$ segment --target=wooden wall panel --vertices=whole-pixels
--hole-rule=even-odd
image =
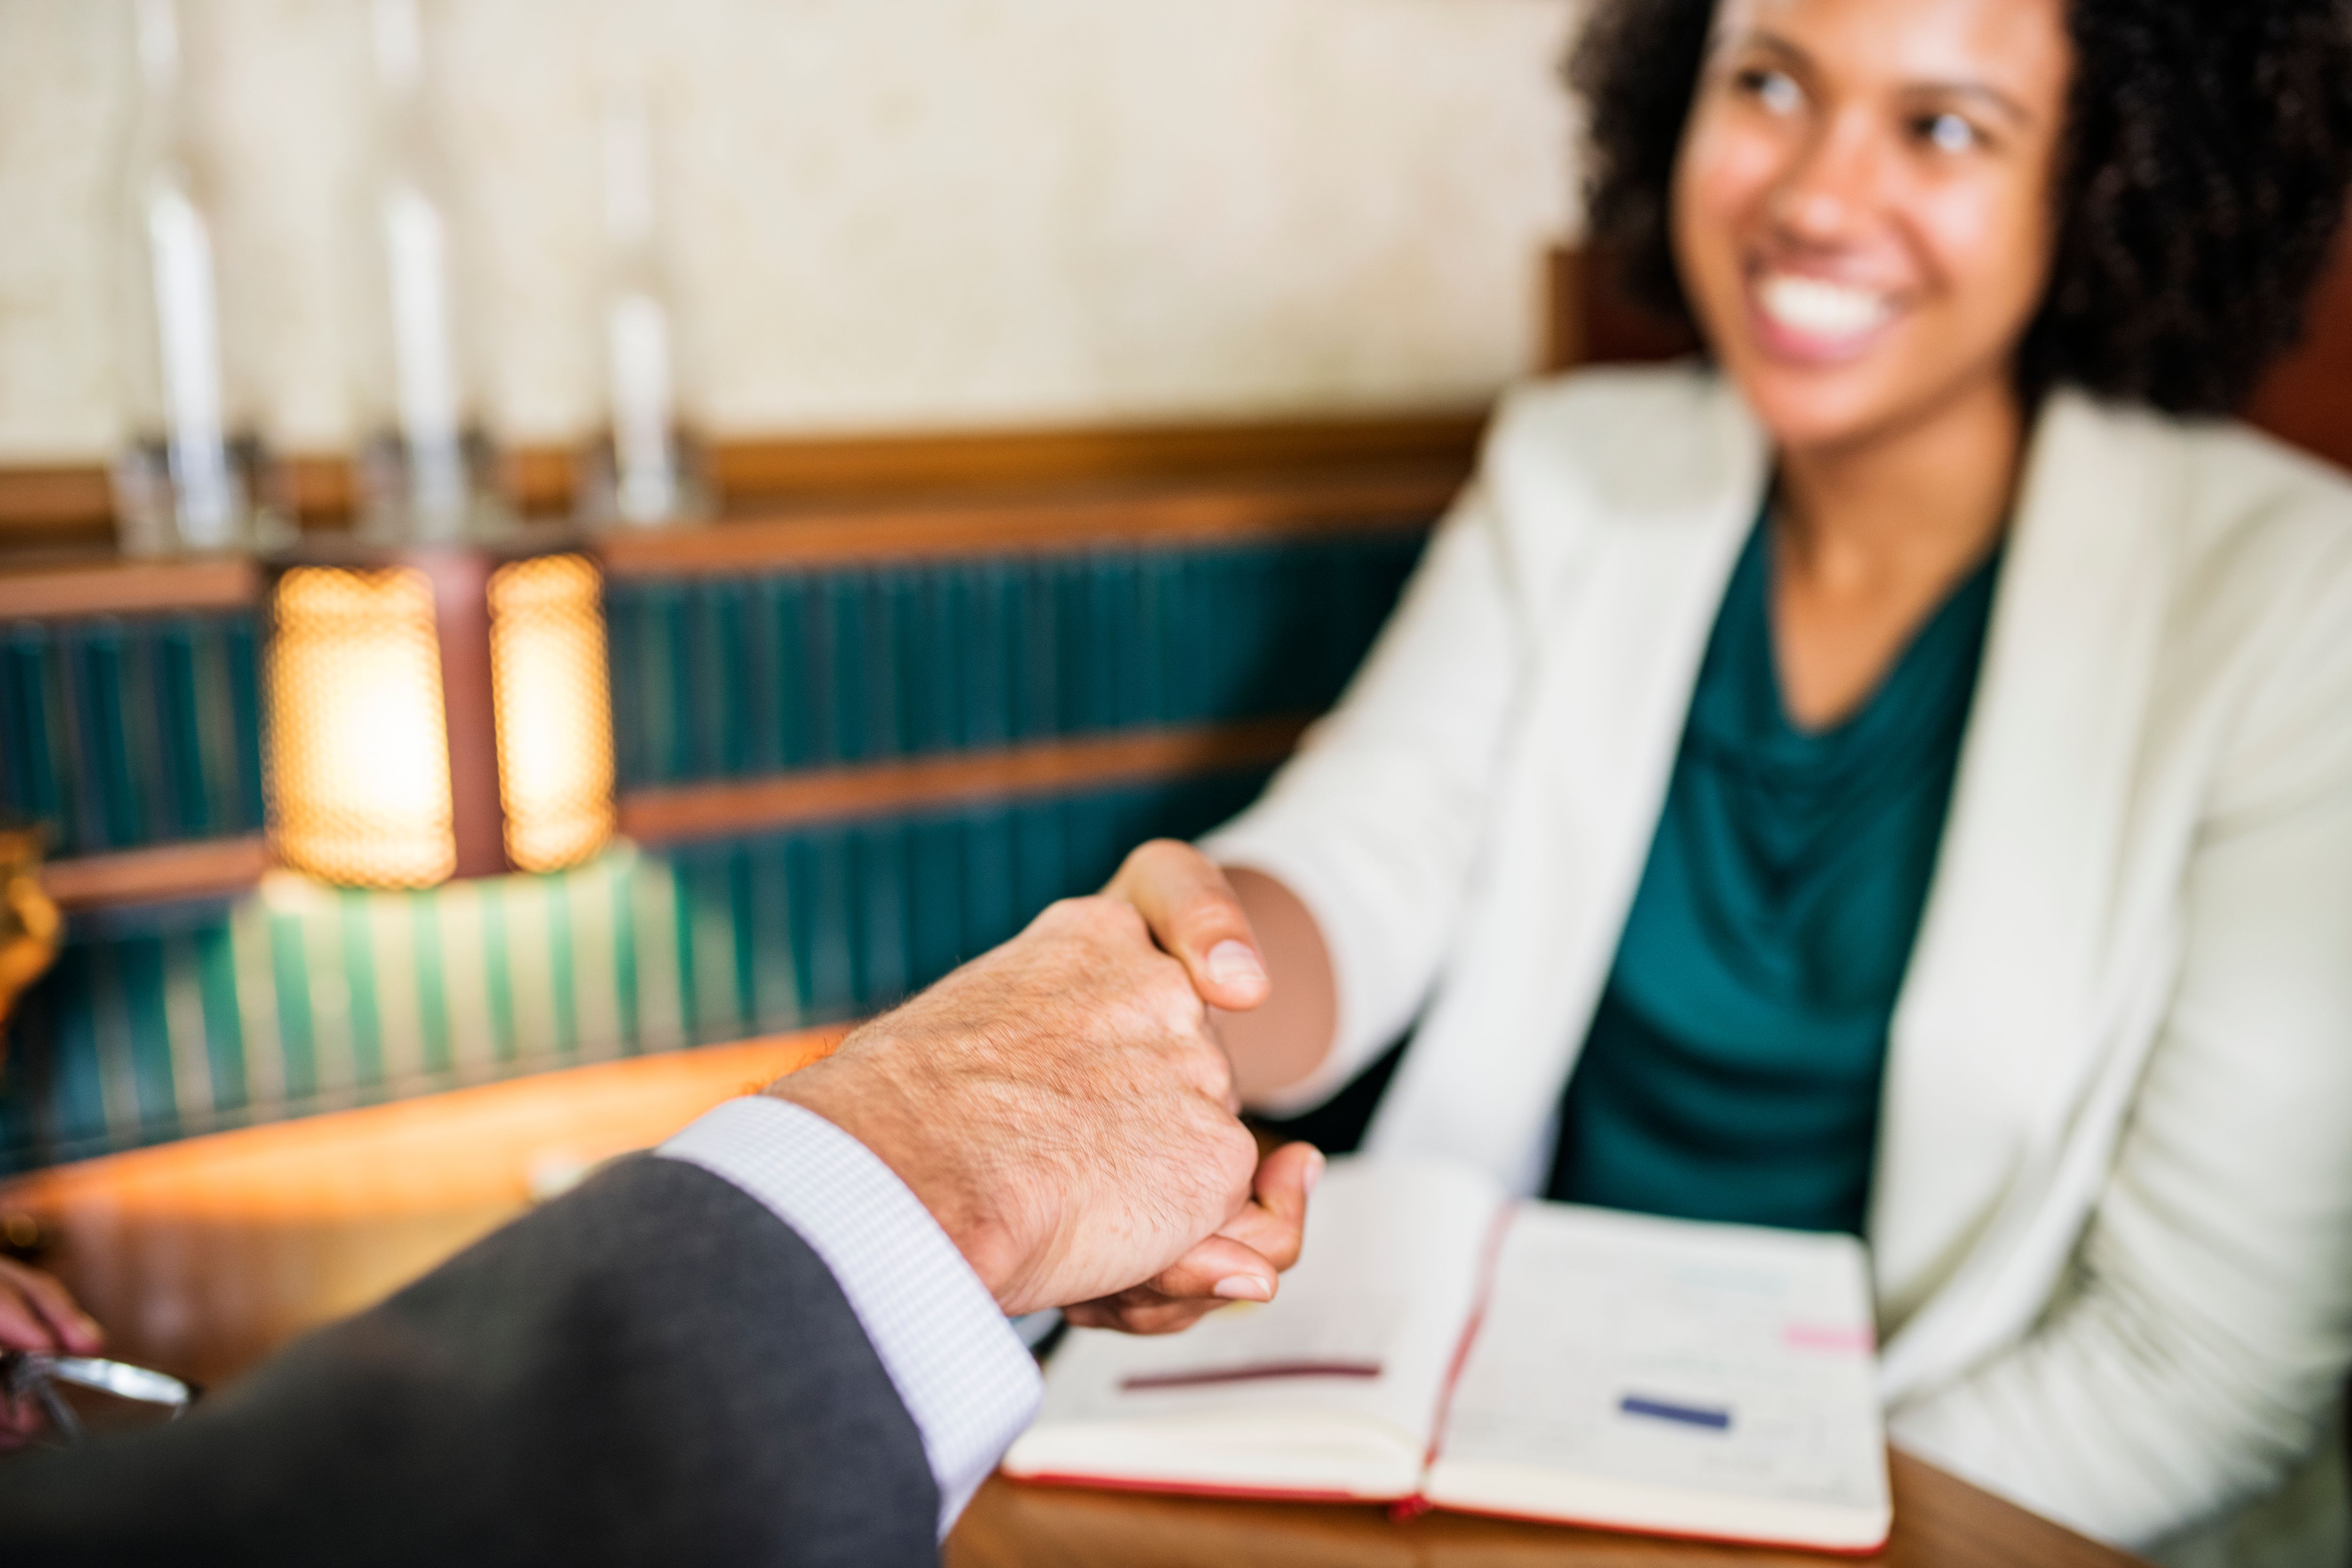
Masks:
[[[754,570],[814,569],[852,562],[906,561],[1083,549],[1103,544],[1196,546],[1282,538],[1426,528],[1468,476],[1467,455],[1458,463],[1262,479],[1168,482],[1017,497],[982,496],[778,511],[704,527],[604,536],[596,548],[614,578],[725,574]]]
[[[1465,409],[1360,417],[903,434],[737,439],[715,444],[709,459],[728,519],[867,506],[918,497],[965,499],[1134,486],[1288,480],[1402,470],[1459,475],[1467,472],[1484,421],[1483,409]],[[110,554],[114,537],[107,477],[100,466],[0,467],[0,571],[10,559]],[[331,456],[296,455],[285,460],[279,478],[306,528],[333,531],[347,526],[353,497],[348,463]],[[562,515],[571,507],[574,455],[564,447],[526,446],[506,451],[501,479],[511,503],[530,516]]]
[[[961,804],[1276,764],[1292,750],[1307,721],[1294,717],[1254,720],[1227,725],[1148,729],[945,755],[637,789],[620,798],[620,831],[642,844],[765,832],[817,822],[937,810]]]
[[[2339,242],[2336,259],[2314,297],[2302,344],[2271,371],[2248,406],[2247,417],[2259,427],[2339,465],[2352,467],[2352,232]]]

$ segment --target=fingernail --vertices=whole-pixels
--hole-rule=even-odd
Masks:
[[[1263,1301],[1271,1301],[1272,1291],[1266,1281],[1255,1276],[1235,1275],[1218,1281],[1212,1292],[1218,1298]]]
[[[1246,944],[1235,939],[1228,939],[1214,946],[1206,956],[1206,966],[1210,977],[1221,987],[1265,982],[1265,971],[1256,953]]]
[[[1327,1162],[1326,1156],[1318,1150],[1314,1152],[1303,1177],[1304,1188],[1307,1196],[1311,1197],[1325,1172]]]

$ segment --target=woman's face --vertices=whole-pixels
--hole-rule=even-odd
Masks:
[[[1970,395],[2010,387],[2015,351],[2046,287],[2053,241],[2052,193],[2072,59],[2061,0],[1722,0],[1676,166],[1672,227],[1679,274],[1706,340],[1780,446],[1838,448],[1911,425]]]

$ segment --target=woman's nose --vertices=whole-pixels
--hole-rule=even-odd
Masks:
[[[1789,238],[1811,246],[1834,246],[1856,236],[1876,204],[1879,190],[1879,159],[1874,139],[1864,126],[1848,121],[1826,126],[1801,147],[1772,192],[1769,215]]]

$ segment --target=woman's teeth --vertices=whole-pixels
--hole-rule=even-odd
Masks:
[[[1892,312],[1886,298],[1874,291],[1794,275],[1778,274],[1764,278],[1755,291],[1761,310],[1777,324],[1791,331],[1816,338],[1843,339],[1857,337],[1881,324]]]

